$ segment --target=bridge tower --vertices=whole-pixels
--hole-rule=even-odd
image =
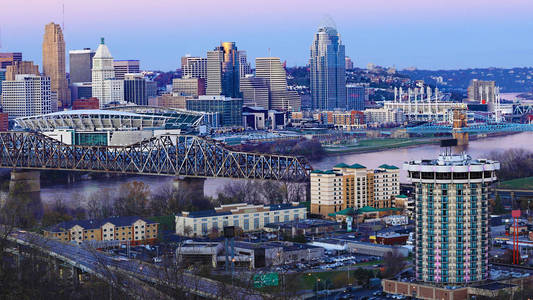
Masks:
[[[457,144],[458,146],[467,145],[468,143],[469,137],[467,132],[462,132],[462,129],[467,127],[467,118],[465,109],[461,108],[453,108],[453,129],[452,134],[454,139],[457,139]]]

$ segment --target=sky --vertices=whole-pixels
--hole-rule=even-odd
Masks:
[[[97,47],[101,36],[105,37],[106,43],[115,59],[141,59],[141,69],[170,71],[180,67],[180,57],[184,55],[203,56],[222,41],[235,41],[239,50],[247,50],[249,61],[272,54],[286,61],[288,66],[308,64],[310,46],[317,28],[327,15],[334,20],[348,55],[358,67],[365,67],[368,63],[399,68],[416,67],[420,69],[448,69],[486,67],[514,67],[533,66],[533,0],[294,0],[90,0],[15,0],[3,5],[0,21],[0,51],[23,51],[23,59],[42,64],[42,38],[45,24],[52,22],[63,24],[67,50]],[[62,18],[62,6],[65,12]]]

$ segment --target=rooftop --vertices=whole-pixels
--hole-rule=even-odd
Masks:
[[[406,162],[407,164],[412,165],[417,165],[440,166],[459,166],[480,165],[496,163],[498,162],[486,159],[472,159],[470,155],[463,153],[460,154],[441,154],[437,159],[433,159],[419,160]]]
[[[116,226],[128,226],[132,224],[138,220],[142,220],[148,224],[152,224],[157,223],[141,217],[135,216],[126,216],[122,217],[111,217],[103,219],[97,219],[79,220],[63,222],[49,227],[45,230],[51,232],[57,232],[66,231],[77,225],[85,229],[96,229],[107,223],[110,223]]]

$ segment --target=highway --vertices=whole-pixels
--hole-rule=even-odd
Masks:
[[[55,240],[46,238],[41,235],[20,230],[13,230],[8,239],[18,244],[30,246],[36,248],[85,272],[93,274],[121,289],[140,298],[161,299],[172,299],[172,297],[163,293],[155,288],[155,285],[178,289],[207,298],[220,298],[257,300],[265,298],[256,292],[250,291],[239,287],[224,285],[219,282],[184,272],[174,272],[155,265],[147,264],[134,260],[120,260],[107,254],[93,249],[85,248]]]

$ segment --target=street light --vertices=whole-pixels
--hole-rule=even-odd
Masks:
[[[306,274],[309,276],[313,276],[315,279],[315,299],[318,299],[318,283],[320,280],[321,279],[311,273]]]

